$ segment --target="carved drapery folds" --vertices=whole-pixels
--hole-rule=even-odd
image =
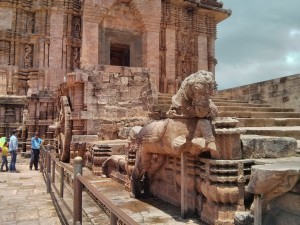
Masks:
[[[29,44],[26,44],[24,48],[24,68],[31,68],[33,65],[33,45]]]

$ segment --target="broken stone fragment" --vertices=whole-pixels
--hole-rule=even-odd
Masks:
[[[297,142],[297,140],[293,138],[287,137],[273,137],[269,136],[251,135],[241,135],[243,159],[244,158],[275,158],[292,156],[296,154]]]
[[[236,212],[234,218],[234,224],[237,225],[253,225],[254,221],[254,216],[249,212]]]
[[[285,193],[293,189],[293,188],[300,179],[300,160],[296,160],[292,161],[279,161],[272,164],[258,165],[252,166],[251,171],[251,175],[249,183],[247,187],[247,191],[251,193],[262,195],[262,208],[265,209],[269,202],[276,197],[280,196]]]

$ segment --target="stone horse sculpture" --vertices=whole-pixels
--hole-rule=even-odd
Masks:
[[[141,193],[141,183],[142,177],[147,175],[147,171],[152,170],[151,165],[152,154],[156,154],[180,156],[182,152],[188,152],[194,156],[206,151],[217,151],[213,133],[213,129],[211,121],[217,116],[218,111],[216,107],[209,98],[213,92],[215,83],[211,72],[203,71],[198,71],[185,79],[177,93],[172,98],[172,104],[167,114],[169,118],[165,120],[155,121],[146,125],[138,131],[135,130],[136,134],[131,136],[137,137],[135,141],[139,143],[139,147],[136,156],[136,160],[131,179],[131,197],[139,197]]]

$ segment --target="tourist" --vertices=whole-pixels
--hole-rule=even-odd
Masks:
[[[2,148],[2,152],[1,154],[2,158],[1,156],[2,159],[1,172],[3,172],[3,168],[5,164],[6,170],[7,172],[8,170],[8,162],[7,158],[8,154],[8,144],[9,143],[5,142]]]
[[[16,169],[17,149],[18,151],[18,139],[16,135],[17,134],[17,130],[13,130],[12,133],[11,138],[10,136],[9,147],[9,152],[11,156],[11,160],[9,168],[10,172],[17,172]]]
[[[32,137],[31,142],[31,149],[32,147],[31,156],[30,165],[29,167],[31,171],[33,166],[34,165],[35,170],[38,170],[38,166],[40,151],[40,147],[43,141],[40,137],[39,139],[39,134],[36,132],[34,137]]]

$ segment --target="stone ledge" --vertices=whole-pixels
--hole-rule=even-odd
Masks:
[[[242,144],[243,158],[278,158],[283,157],[294,156],[296,155],[297,141],[296,139],[287,137],[273,137],[269,136],[251,135],[242,135],[241,138]]]

